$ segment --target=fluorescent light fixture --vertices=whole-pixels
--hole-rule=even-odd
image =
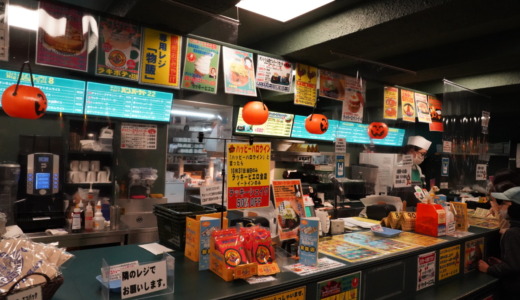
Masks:
[[[318,8],[335,0],[242,0],[235,6],[279,21],[285,22]]]
[[[172,115],[187,116],[196,117],[209,118],[207,119],[216,118],[220,117],[214,114],[202,112],[197,112],[185,110],[172,109],[171,112]]]
[[[29,9],[16,5],[9,5],[7,9],[8,17],[7,15],[8,25],[11,26],[17,27],[34,31],[38,30],[38,24],[39,20],[38,11]]]

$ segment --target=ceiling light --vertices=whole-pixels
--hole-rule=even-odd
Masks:
[[[183,110],[174,109],[170,111],[172,115],[186,116],[193,117],[199,117],[211,119],[212,118],[216,118],[220,117],[216,115],[215,114],[202,112],[198,112]]]
[[[243,9],[283,22],[285,22],[334,1],[335,0],[262,0],[241,0],[236,6]]]
[[[38,11],[29,9],[16,5],[9,5],[7,11],[8,15],[7,18],[9,26],[12,26],[35,31],[38,29]]]

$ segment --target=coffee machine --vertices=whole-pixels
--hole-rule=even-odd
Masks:
[[[20,136],[20,150],[19,161],[21,168],[18,192],[18,199],[16,207],[17,212],[16,223],[24,232],[42,231],[51,228],[57,228],[64,227],[65,223],[63,196],[61,192],[60,173],[60,156],[62,144],[62,137]]]

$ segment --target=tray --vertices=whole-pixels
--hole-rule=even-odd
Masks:
[[[393,229],[385,227],[382,227],[383,231],[381,232],[376,231],[372,231],[374,235],[384,237],[395,237],[399,235],[402,231],[401,230]]]

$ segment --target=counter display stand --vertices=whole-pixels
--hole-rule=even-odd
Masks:
[[[477,270],[465,271],[466,244],[480,238],[483,242],[484,257],[497,256],[499,241],[499,231],[471,226],[470,230],[471,234],[461,237],[441,237],[444,242],[433,245],[416,248],[356,262],[350,262],[320,253],[320,258],[326,257],[334,261],[342,263],[340,267],[332,268],[302,276],[288,270],[285,265],[298,263],[291,258],[277,260],[282,272],[277,274],[272,281],[255,284],[250,284],[243,280],[225,281],[210,271],[198,271],[198,265],[185,257],[181,251],[176,251],[171,254],[175,257],[175,291],[172,295],[158,296],[153,299],[252,299],[278,295],[267,299],[279,299],[289,291],[298,296],[290,299],[319,299],[319,284],[340,277],[361,272],[358,293],[354,299],[455,299],[459,298],[482,299],[496,293],[498,280]],[[101,299],[101,284],[94,278],[99,274],[101,265],[92,262],[94,257],[105,257],[115,264],[131,261],[149,261],[158,260],[156,256],[136,245],[127,245],[74,251],[75,259],[63,271],[65,283],[57,292],[54,299]],[[435,253],[437,260],[435,264],[436,272],[434,285],[417,291],[418,257],[429,253]],[[455,267],[459,272],[439,281],[439,261],[441,251],[454,246],[459,247],[456,253],[460,259]]]

